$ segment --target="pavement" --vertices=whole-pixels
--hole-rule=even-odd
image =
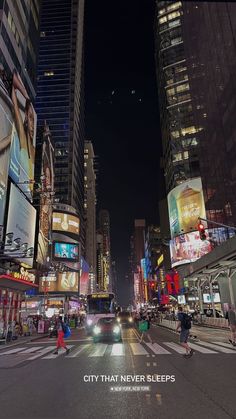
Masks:
[[[74,330],[71,337],[65,341],[72,351],[67,355],[61,348],[58,355],[53,354],[56,342],[55,338],[42,337],[34,342],[23,342],[19,345],[6,347],[0,351],[0,417],[10,419],[76,419],[80,418],[103,419],[123,418],[134,419],[180,419],[191,417],[191,419],[221,419],[236,418],[235,391],[235,379],[236,349],[228,343],[228,337],[220,339],[213,333],[189,342],[196,353],[189,359],[183,358],[183,349],[178,342],[179,335],[165,328],[156,326],[149,331],[154,344],[148,342],[147,336],[144,338],[145,342],[139,343],[139,334],[135,328],[123,329],[121,343],[104,342],[94,344],[91,337],[86,335],[85,330]]]

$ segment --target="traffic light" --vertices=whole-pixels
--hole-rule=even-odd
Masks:
[[[199,236],[201,240],[206,240],[206,235],[204,226],[200,221],[198,225]]]

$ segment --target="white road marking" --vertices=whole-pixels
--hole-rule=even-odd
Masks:
[[[58,353],[59,354],[54,354],[52,353],[42,358],[43,359],[54,359],[58,357],[63,354],[66,354],[66,352],[64,348],[59,348]],[[75,345],[67,345],[67,349],[68,347],[69,349],[73,347]],[[55,349],[55,345],[53,348]]]
[[[111,354],[111,356],[121,356],[125,355],[125,351],[124,344],[120,343],[115,343],[117,344],[113,344]]]
[[[169,354],[171,353],[164,348],[156,343],[152,344],[150,343],[146,343],[147,346],[156,354]],[[153,357],[155,356],[153,355],[152,355]]]
[[[153,366],[157,366],[157,363],[155,362],[153,362]]]
[[[178,353],[183,354],[187,353],[186,352],[185,349],[180,346],[180,345],[173,342],[163,342],[163,344],[164,344]]]
[[[65,358],[74,358],[78,356],[76,355],[78,355],[83,351],[92,345],[90,344],[86,344],[88,345],[83,345],[78,348],[78,349],[74,351],[70,354],[65,356]]]
[[[130,343],[131,348],[134,355],[146,355],[148,354],[146,350],[144,348],[140,343]]]
[[[8,355],[16,353],[21,351],[27,348],[23,347],[22,347],[18,348],[20,347],[16,348],[3,352],[0,352],[0,355]]]
[[[38,358],[39,358],[47,353],[51,352],[54,348],[55,351],[55,346],[51,346],[44,348],[41,350],[36,354],[26,359],[29,360],[34,360]]]
[[[89,357],[99,357],[103,356],[108,346],[107,344],[97,344],[95,348],[91,354],[89,354]]]
[[[148,363],[145,364],[149,367],[150,365],[149,361]]]
[[[217,352],[212,350],[213,349],[208,349],[197,345],[197,344],[190,343],[190,347],[194,350],[198,351],[202,353],[209,354],[217,354]]]
[[[18,354],[22,355],[20,354],[26,354],[35,352],[41,349],[42,349],[41,345],[40,347],[32,347],[22,351]]]
[[[216,344],[224,347],[229,348],[235,351],[236,351],[236,347],[233,347],[232,344],[224,342],[216,341],[215,341],[211,343]]]
[[[205,342],[199,341],[198,344],[201,345],[217,350],[221,352],[226,353],[236,354],[236,351],[234,350],[222,347],[219,346],[208,342]]]

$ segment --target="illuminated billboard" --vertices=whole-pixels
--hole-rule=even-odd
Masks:
[[[202,241],[199,236],[199,232],[190,232],[192,233],[184,234],[180,235],[171,240],[170,239],[170,244],[171,266],[173,267],[187,263],[194,262],[201,257],[208,253],[212,250],[212,246],[209,240]],[[208,234],[206,230],[207,239],[208,238]]]
[[[205,219],[206,217],[205,207],[202,186],[201,178],[200,178],[189,179],[191,180],[182,183],[169,192],[168,197],[168,206],[170,226],[171,239],[180,234],[189,233],[193,231],[197,230],[198,217]]]
[[[39,292],[78,292],[78,288],[79,274],[78,272],[72,272],[68,271],[70,272],[58,272],[56,273],[58,274],[49,276],[41,277],[39,281]]]
[[[79,290],[80,294],[85,295],[87,295],[89,291],[89,266],[88,264],[82,256],[81,258],[81,262],[80,279],[80,286]]]
[[[48,126],[45,126],[43,135],[42,154],[41,178],[40,205],[39,224],[38,247],[37,258],[37,262],[43,264],[47,259],[48,253],[48,249],[50,237],[50,229],[52,218],[52,195],[54,187],[54,150],[51,141],[50,132]]]
[[[79,234],[80,225],[80,221],[78,217],[74,215],[66,213],[53,212],[53,216],[52,229],[54,231],[69,232],[67,233]]]
[[[10,197],[6,230],[5,249],[5,254],[11,255],[11,256],[30,267],[32,267],[33,263],[36,219],[36,210],[28,201],[18,188],[13,184],[11,184],[10,193]],[[27,257],[20,256],[27,252]]]
[[[4,225],[4,218],[6,199],[7,184],[9,163],[10,149],[12,134],[12,119],[11,104],[8,93],[4,84],[1,77],[1,72],[0,75],[0,225]]]
[[[53,246],[54,252],[53,250],[54,259],[56,259],[70,260],[74,261],[78,260],[79,254],[79,244],[74,243],[60,242],[55,242],[54,241]]]
[[[18,73],[14,70],[13,74],[11,96],[14,118],[13,133],[11,145],[10,160],[9,175],[15,183],[17,183],[22,191],[26,194],[28,198],[32,198],[34,176],[35,156],[36,132],[37,117],[34,109],[24,85]]]

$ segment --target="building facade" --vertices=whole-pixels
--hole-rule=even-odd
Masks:
[[[94,153],[93,146],[91,141],[86,141],[84,151],[84,202],[85,224],[85,230],[86,234],[85,239],[85,259],[89,265],[90,271],[90,278],[91,282],[90,287],[92,291],[95,287],[96,279],[96,175],[94,165]]]
[[[59,203],[71,205],[76,211],[81,221],[81,231],[82,253],[84,249],[85,234],[84,229],[84,108],[83,43],[84,0],[55,0],[51,1],[43,0],[41,6],[40,38],[38,72],[37,99],[36,106],[38,114],[38,123],[41,127],[46,119],[49,126],[55,146],[55,198]]]
[[[99,231],[102,236],[102,243],[103,251],[102,249],[103,257],[102,261],[103,269],[102,267],[103,275],[103,280],[102,278],[103,285],[105,290],[112,291],[111,268],[111,253],[110,230],[110,218],[109,213],[108,211],[103,209],[99,211]]]

